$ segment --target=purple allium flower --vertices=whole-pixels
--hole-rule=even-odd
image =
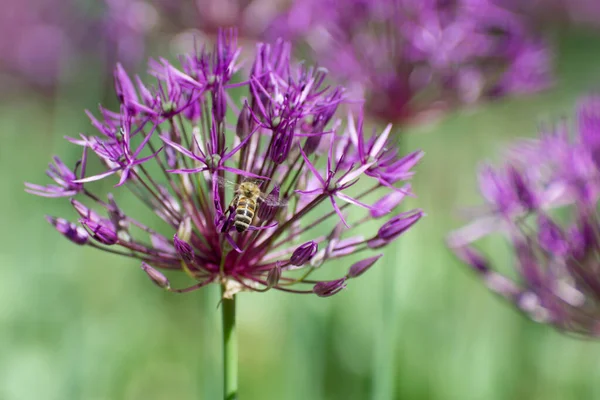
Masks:
[[[522,15],[536,24],[546,23],[555,25],[559,22],[588,25],[598,28],[600,21],[600,3],[595,0],[534,0],[530,1],[510,0],[493,0],[494,3],[510,9]]]
[[[40,89],[47,89],[69,80],[78,72],[78,62],[81,58],[99,54],[103,61],[109,60],[109,66],[117,60],[130,65],[137,65],[142,59],[146,35],[156,23],[157,13],[147,0],[105,0],[92,10],[86,5],[74,0],[57,1],[53,0],[26,0],[17,2],[4,2],[0,16],[0,70],[2,77],[7,74]],[[4,82],[0,82],[3,89],[2,94],[6,96]]]
[[[521,140],[508,152],[506,164],[500,168],[484,167],[480,174],[480,189],[487,203],[483,214],[469,224],[449,235],[449,244],[460,258],[482,277],[489,288],[514,302],[516,306],[535,320],[553,325],[562,330],[593,336],[600,336],[600,271],[597,266],[600,255],[600,216],[597,211],[600,198],[600,164],[597,157],[600,147],[600,96],[591,96],[582,100],[579,106],[576,129],[570,129],[564,122],[551,129],[545,129],[537,140]],[[512,246],[515,256],[515,269],[520,279],[512,280],[495,271],[491,262],[473,246],[480,238],[497,233],[503,234]]]
[[[291,10],[274,22],[272,32],[307,44],[318,61],[330,70],[332,76],[355,85],[367,98],[366,108],[371,115],[387,121],[399,121],[413,118],[424,111],[450,107],[463,103],[471,103],[484,96],[493,95],[533,92],[547,87],[550,82],[550,53],[543,42],[527,28],[517,15],[495,4],[491,0],[427,1],[381,0],[354,0],[350,1],[328,0],[294,1]]]
[[[343,88],[325,85],[326,73],[321,69],[290,62],[290,44],[280,40],[273,44],[259,44],[249,73],[243,73],[235,30],[222,31],[213,51],[206,48],[180,57],[180,68],[163,59],[149,61],[149,72],[157,79],[154,85],[145,85],[139,77],[131,79],[119,64],[114,71],[115,87],[120,107],[116,112],[101,107],[97,117],[88,111],[94,133],[66,139],[84,149],[82,159],[72,170],[57,158],[48,173],[59,185],[43,187],[27,184],[27,191],[47,197],[70,197],[81,226],[51,216],[47,220],[70,241],[139,259],[143,269],[158,286],[174,292],[187,292],[214,282],[225,286],[225,297],[243,290],[264,291],[272,288],[293,293],[314,293],[322,297],[335,294],[374,264],[381,254],[355,263],[342,278],[330,282],[311,279],[324,262],[387,245],[411,227],[422,215],[420,209],[402,213],[385,222],[384,217],[395,209],[410,190],[409,184],[397,189],[394,184],[410,179],[422,152],[415,152],[404,157],[386,143],[391,125],[379,135],[366,137],[361,117],[335,117],[336,108],[345,100]],[[105,179],[115,184],[115,191],[130,190],[139,200],[139,205],[155,213],[155,221],[140,220],[118,205],[111,193],[105,198],[92,190],[92,182]],[[195,283],[186,289],[174,289],[158,269],[183,270]],[[86,170],[87,158],[95,153],[105,170],[92,173]],[[380,231],[365,232],[364,223],[382,219]]]

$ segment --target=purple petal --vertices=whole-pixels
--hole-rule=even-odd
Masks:
[[[81,179],[76,180],[73,182],[78,183],[86,183],[95,181],[100,180],[113,174],[122,169],[121,167],[117,167],[100,174],[93,176]]]
[[[337,213],[341,220],[344,225],[348,228],[350,227],[344,218],[342,213],[341,212],[341,211],[337,205],[333,196],[330,196],[330,200],[336,213]]]
[[[335,192],[335,196],[347,202],[358,206],[369,210],[374,210],[374,207],[368,205],[363,203],[340,192]]]
[[[301,146],[299,146],[301,154],[306,164],[311,171],[314,175],[319,181],[323,187],[327,187],[327,185],[325,181],[314,166],[310,161],[304,152],[304,151]]]
[[[186,148],[181,145],[174,142],[164,135],[161,135],[160,138],[168,145],[172,147],[176,150],[192,159],[205,163],[207,163],[205,159],[195,154]]]

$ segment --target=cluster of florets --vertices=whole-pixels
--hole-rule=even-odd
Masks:
[[[565,122],[550,130],[546,129],[539,139],[522,141],[509,151],[507,165],[496,170],[486,165],[479,174],[481,191],[487,202],[486,214],[450,236],[449,242],[459,256],[480,274],[489,288],[514,302],[523,311],[536,320],[554,325],[562,330],[596,336],[600,335],[600,220],[597,209],[600,192],[600,97],[590,97],[581,102],[578,112],[577,127],[573,135]],[[483,255],[473,247],[473,243],[493,233],[500,233],[507,237],[514,249],[515,257],[515,269],[521,280],[511,280],[497,272]]]
[[[529,30],[517,15],[488,0],[463,0],[455,1],[355,0],[349,1],[329,0],[297,1],[288,13],[274,24],[273,31],[275,35],[284,35],[308,44],[318,61],[331,70],[333,75],[359,87],[367,97],[367,110],[373,115],[386,121],[410,118],[423,111],[450,107],[460,104],[471,103],[485,96],[529,93],[546,87],[550,84],[551,55],[543,41]]]
[[[324,281],[309,279],[327,261],[386,246],[414,225],[423,215],[420,210],[405,211],[385,221],[373,235],[364,231],[364,223],[382,218],[398,206],[410,191],[410,186],[396,184],[410,178],[422,152],[400,156],[397,149],[386,146],[391,125],[379,134],[365,135],[361,117],[335,118],[336,111],[345,98],[343,89],[325,85],[325,70],[290,63],[290,45],[282,41],[257,45],[256,56],[248,73],[241,72],[235,31],[223,31],[212,51],[204,49],[181,57],[179,69],[165,59],[149,62],[149,72],[158,80],[155,87],[146,86],[138,76],[132,81],[119,65],[115,70],[115,83],[120,109],[117,113],[100,107],[100,119],[88,113],[97,134],[67,139],[84,150],[81,159],[72,170],[57,157],[47,173],[57,184],[45,186],[27,184],[28,191],[45,197],[68,197],[79,216],[79,224],[60,218],[48,217],[49,222],[72,242],[139,259],[145,272],[161,287],[176,292],[189,291],[213,282],[225,286],[227,296],[241,290],[264,291],[269,289],[329,296],[345,288],[347,280],[358,276],[375,263],[382,254],[374,254],[355,263],[338,279]],[[91,190],[90,182],[113,178],[117,190],[128,190],[156,215],[155,221],[138,220],[120,207],[110,193],[105,199]],[[158,269],[184,270],[196,283],[187,289],[174,289]],[[106,168],[102,173],[88,175],[87,158],[94,153]],[[255,197],[239,189],[242,182],[258,191]],[[376,202],[370,206],[363,201],[375,197]],[[163,228],[155,228],[161,219]]]

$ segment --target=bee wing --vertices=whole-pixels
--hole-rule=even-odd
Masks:
[[[236,189],[240,186],[234,182],[219,176],[214,176],[213,179],[217,180],[219,186],[226,188],[228,188],[227,187]]]
[[[279,199],[278,197],[269,195],[260,195],[260,200],[264,203],[272,207],[286,207],[288,203],[287,201]]]

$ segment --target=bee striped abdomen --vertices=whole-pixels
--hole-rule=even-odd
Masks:
[[[238,232],[243,232],[248,229],[253,220],[255,209],[255,204],[249,199],[245,197],[240,196],[237,204],[234,225]]]

